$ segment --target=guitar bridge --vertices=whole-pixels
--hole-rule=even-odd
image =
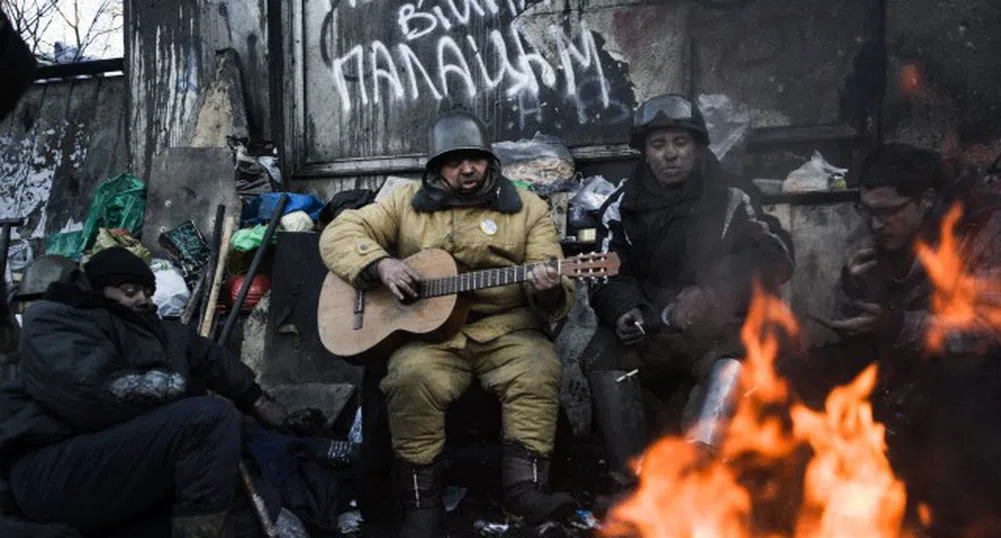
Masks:
[[[364,302],[364,290],[356,289],[353,307],[353,330],[360,330],[363,326]]]

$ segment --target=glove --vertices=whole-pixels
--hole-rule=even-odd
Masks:
[[[288,417],[288,413],[285,407],[276,401],[270,395],[264,394],[253,404],[251,415],[260,423],[265,427],[285,433],[290,432]]]

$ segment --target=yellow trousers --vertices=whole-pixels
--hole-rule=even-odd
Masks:
[[[467,338],[455,338],[445,343],[412,342],[400,348],[390,357],[387,374],[379,386],[387,399],[390,428],[395,452],[402,459],[416,465],[428,465],[443,451],[445,440],[445,414],[449,405],[467,390],[474,378],[478,378],[485,389],[494,393],[501,402],[504,440],[518,442],[539,455],[548,455],[553,448],[557,419],[561,364],[553,344],[541,331],[523,330],[504,335],[488,342],[480,343]]]

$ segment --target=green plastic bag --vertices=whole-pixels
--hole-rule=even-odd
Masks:
[[[117,177],[106,179],[98,188],[91,204],[87,219],[82,230],[65,234],[55,234],[46,238],[46,254],[58,254],[77,260],[82,253],[92,248],[100,228],[114,229],[121,228],[134,237],[140,238],[145,214],[146,186],[138,177],[128,174],[123,174]]]
[[[267,226],[262,223],[252,228],[241,229],[232,234],[231,241],[231,245],[234,250],[245,252],[253,250],[259,247],[263,241]]]

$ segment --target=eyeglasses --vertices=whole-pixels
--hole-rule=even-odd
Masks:
[[[864,219],[868,220],[879,219],[882,223],[893,218],[908,205],[916,200],[910,199],[893,206],[875,207],[868,207],[860,202],[856,202],[854,206],[856,210]]]
[[[666,120],[691,120],[694,116],[693,104],[682,96],[671,94],[654,97],[644,103],[637,110],[634,117],[634,125],[639,127],[650,125],[657,119]]]

